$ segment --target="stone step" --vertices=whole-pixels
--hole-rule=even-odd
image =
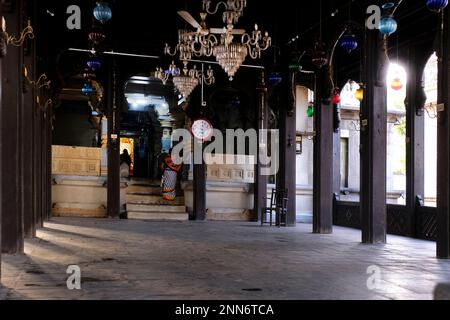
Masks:
[[[171,214],[176,213],[186,213],[186,208],[185,206],[163,205],[147,205],[137,204],[127,203],[126,207],[128,212],[134,212],[155,213]]]
[[[163,213],[153,212],[153,213],[134,211],[130,211],[126,214],[128,214],[128,219],[131,220],[136,220],[159,221],[188,221],[190,216],[186,213]]]
[[[127,194],[133,194],[152,195],[161,195],[162,193],[162,188],[159,186],[153,186],[135,185],[129,185],[126,190]]]
[[[129,185],[138,186],[159,186],[160,182],[161,181],[153,180],[144,179],[136,178],[132,178],[131,180],[127,182]]]
[[[164,200],[161,195],[147,195],[131,194],[127,194],[126,198],[126,202],[130,204],[151,205],[184,205],[185,201],[184,197],[177,197],[176,199],[172,201]]]

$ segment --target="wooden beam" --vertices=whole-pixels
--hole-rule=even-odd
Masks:
[[[437,209],[438,213],[437,222],[437,257],[443,259],[450,259],[450,210],[450,145],[450,97],[450,10],[447,8],[442,16],[443,20],[439,30],[439,39],[440,47],[438,51],[439,60],[438,83],[438,103],[443,105],[438,112],[437,147],[438,152],[437,157],[437,199]]]
[[[369,244],[386,243],[387,225],[386,185],[387,129],[387,99],[386,78],[387,60],[383,48],[383,38],[378,30],[367,31],[365,53],[365,76],[366,90],[361,112],[361,209],[362,231],[362,242]]]
[[[2,253],[17,254],[23,253],[24,247],[23,220],[22,212],[20,208],[21,200],[21,185],[22,173],[19,164],[21,159],[20,150],[21,119],[22,97],[22,49],[17,47],[9,46],[7,56],[2,59],[2,104],[0,112],[1,124],[1,134],[0,153],[2,158],[0,179],[1,187],[2,235]],[[21,9],[20,2],[15,2],[11,12],[2,12],[8,24],[8,31],[12,34],[19,34],[22,29]]]
[[[261,217],[262,211],[267,205],[266,201],[267,191],[268,177],[262,175],[262,168],[259,159],[261,154],[267,154],[267,145],[261,145],[261,140],[258,144],[258,153],[257,162],[255,168],[255,178],[254,201],[254,210],[257,217],[257,221],[261,222]],[[259,133],[260,131],[268,129],[268,120],[267,87],[265,81],[265,73],[261,72],[259,83],[257,89],[257,102],[256,106],[257,110],[257,123],[256,127]]]
[[[331,89],[328,85],[328,69],[325,67],[318,72],[315,96],[315,129],[316,133],[314,141],[314,183],[313,206],[313,232],[320,234],[331,234],[333,231],[333,203],[334,181],[333,175],[334,171],[333,160],[333,143],[334,139],[333,120],[333,106],[330,101]]]

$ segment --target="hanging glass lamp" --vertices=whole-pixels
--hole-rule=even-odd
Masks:
[[[99,70],[101,68],[102,64],[101,60],[97,57],[91,57],[87,62],[87,66],[93,70],[94,72]]]
[[[328,60],[327,53],[325,48],[325,44],[321,43],[316,43],[315,48],[312,59],[312,63],[318,68],[320,69],[321,68],[328,64]]]
[[[268,75],[268,81],[271,86],[275,86],[280,85],[283,79],[280,72],[273,72]]]
[[[332,102],[334,105],[339,105],[341,102],[340,92],[339,88],[335,88],[333,91],[333,95]]]
[[[355,98],[360,101],[363,101],[364,99],[364,90],[365,89],[361,88],[357,90],[355,94]]]
[[[382,17],[380,21],[379,29],[382,34],[389,35],[395,33],[398,27],[397,21],[391,16],[390,15],[386,15]]]
[[[94,89],[90,83],[88,82],[89,83],[85,83],[81,90],[81,92],[85,95],[89,95],[93,93],[94,93]]]
[[[98,1],[100,2],[97,2],[96,6],[93,11],[93,14],[95,18],[96,19],[103,24],[110,20],[112,17],[112,12],[108,4],[102,1]]]
[[[426,3],[427,6],[430,11],[437,12],[439,13],[440,12],[448,6],[448,0],[427,0]]]
[[[314,107],[312,103],[308,106],[307,111],[307,116],[310,118],[314,117]]]
[[[391,88],[395,91],[401,91],[399,90],[403,89],[403,85],[402,81],[398,78],[394,78],[391,83]]]
[[[348,35],[344,35],[341,39],[340,44],[341,48],[342,48],[349,53],[350,53],[356,49],[357,49],[358,45],[355,35],[349,34]]]

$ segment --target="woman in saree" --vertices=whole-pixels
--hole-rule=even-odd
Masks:
[[[182,165],[177,165],[174,163],[170,153],[163,158],[162,168],[163,170],[163,179],[162,183],[163,193],[163,200],[174,201],[176,197],[176,191],[177,181],[178,175],[182,168]]]

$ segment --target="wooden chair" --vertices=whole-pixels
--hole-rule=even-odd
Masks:
[[[276,212],[277,216],[277,226],[280,227],[287,227],[287,217],[289,200],[286,196],[280,199],[280,204],[277,208]]]
[[[270,199],[270,206],[262,209],[261,225],[269,224],[271,226],[276,225],[281,227],[283,224],[286,226],[287,207],[288,201],[287,194],[288,194],[287,190],[272,189],[272,193],[270,198],[264,198],[267,203]],[[269,215],[269,221],[267,221],[267,215]],[[275,215],[275,221],[273,220]],[[284,216],[284,222],[282,221]]]

